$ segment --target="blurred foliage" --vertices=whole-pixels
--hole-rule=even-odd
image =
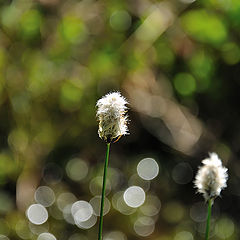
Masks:
[[[212,240],[239,240],[239,191],[240,165],[238,159],[240,148],[239,108],[240,26],[240,0],[164,0],[93,1],[89,0],[0,0],[0,199],[0,239],[36,239],[41,232],[51,232],[58,240],[95,239],[98,231],[96,217],[92,219],[93,226],[87,230],[75,225],[69,214],[69,205],[78,200],[95,201],[100,191],[105,145],[97,136],[97,124],[95,114],[96,100],[109,91],[121,90],[130,102],[130,134],[112,146],[110,160],[109,179],[107,190],[111,207],[104,219],[105,240],[147,239],[158,240],[185,240],[202,239],[204,235],[205,207],[201,196],[195,194],[192,182],[201,159],[210,151],[216,151],[229,169],[228,187],[215,202],[211,233]],[[33,225],[24,213],[31,204],[40,201],[36,195],[36,189],[42,185],[47,186],[54,191],[54,200],[47,208],[49,216],[47,222],[41,225]],[[137,174],[137,163],[145,157],[153,157],[158,163],[160,171],[158,177],[150,181],[141,179]],[[127,206],[121,194],[131,185],[141,186],[146,193],[146,203],[137,209]],[[43,197],[47,202],[50,198],[51,194]]]

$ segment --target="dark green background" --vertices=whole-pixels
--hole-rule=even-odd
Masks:
[[[153,157],[158,161],[161,170],[158,177],[152,180],[149,192],[158,196],[161,201],[162,207],[156,218],[155,231],[145,239],[158,240],[183,240],[178,233],[183,231],[190,232],[195,239],[203,239],[198,223],[191,218],[190,209],[196,203],[203,200],[202,196],[195,194],[192,181],[203,158],[207,157],[208,152],[217,152],[229,170],[228,187],[215,202],[216,209],[212,224],[213,240],[228,239],[235,240],[239,239],[239,230],[240,192],[239,188],[240,168],[239,160],[240,124],[239,96],[240,72],[240,0],[206,0],[191,2],[172,0],[161,1],[139,0],[116,1],[70,0],[21,0],[17,1],[1,0],[0,5],[0,234],[9,235],[9,239],[21,239],[16,233],[16,224],[20,222],[26,239],[36,239],[37,236],[31,233],[25,213],[26,208],[34,202],[33,195],[36,188],[40,185],[46,185],[52,188],[57,196],[62,192],[72,192],[77,198],[89,201],[92,197],[88,187],[91,179],[102,174],[102,170],[106,144],[98,138],[95,105],[97,100],[109,91],[120,90],[129,101],[129,134],[111,147],[110,166],[118,169],[122,174],[117,187],[108,195],[109,201],[114,193],[127,188],[129,179],[136,173],[136,165],[144,157]],[[138,210],[130,216],[126,216],[112,208],[104,218],[104,232],[116,230],[122,231],[130,240],[143,238],[134,233],[133,224],[142,213]],[[97,224],[89,230],[82,230],[67,223],[64,219],[58,220],[50,215],[48,221],[50,231],[60,240],[68,239],[73,233],[79,232],[89,239],[97,239]],[[83,182],[74,182],[67,175],[65,169],[67,162],[74,157],[78,157],[89,163],[89,174]],[[184,161],[190,169],[190,180],[185,184],[178,184],[173,177],[173,168]],[[179,182],[185,175],[184,171],[179,173]]]

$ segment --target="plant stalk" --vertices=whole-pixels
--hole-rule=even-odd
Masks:
[[[100,211],[100,218],[99,227],[98,240],[102,240],[102,236],[103,222],[103,213],[104,205],[105,191],[106,185],[107,171],[109,158],[110,144],[111,143],[107,143],[107,148],[105,160],[104,167],[103,179],[102,188],[101,204]]]
[[[213,201],[212,199],[209,199],[208,204],[208,213],[207,220],[206,229],[205,240],[208,240],[209,236],[210,224],[211,217],[211,213],[212,209]]]

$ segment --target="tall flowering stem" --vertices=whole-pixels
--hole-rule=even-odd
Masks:
[[[205,240],[208,240],[210,227],[211,213],[212,209],[213,201],[212,199],[209,199],[208,204],[208,211],[207,222],[206,227]]]
[[[202,161],[203,164],[199,169],[196,176],[194,184],[197,189],[198,192],[202,194],[206,202],[208,202],[208,212],[206,228],[205,240],[208,240],[209,236],[210,225],[211,215],[212,206],[214,202],[214,199],[220,195],[222,189],[226,188],[227,186],[227,178],[228,180],[227,168],[223,167],[222,165],[222,161],[221,161],[216,153],[210,153],[210,156]]]
[[[107,147],[106,156],[104,166],[103,180],[102,187],[101,203],[100,212],[100,216],[99,229],[98,240],[102,240],[102,236],[103,222],[103,211],[104,207],[105,191],[106,187],[107,171],[109,158],[110,144],[109,142],[107,145]]]
[[[106,156],[104,165],[104,169],[102,189],[101,203],[100,210],[100,216],[99,227],[98,240],[102,240],[103,224],[103,215],[104,203],[106,183],[107,175],[107,171],[109,158],[110,144],[117,141],[123,135],[128,134],[127,122],[127,118],[126,113],[127,109],[126,104],[129,104],[124,97],[118,92],[114,92],[107,94],[97,101],[97,113],[96,115],[98,119],[99,123],[98,133],[100,138],[106,142],[107,146]]]

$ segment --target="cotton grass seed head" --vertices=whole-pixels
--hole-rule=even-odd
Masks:
[[[201,162],[204,164],[200,167],[198,171],[195,179],[194,184],[197,189],[199,193],[203,194],[204,197],[206,201],[213,199],[220,195],[221,190],[227,187],[226,183],[228,178],[227,169],[228,168],[223,167],[221,161],[216,153],[209,153],[209,158],[205,159]]]
[[[118,92],[113,92],[107,94],[97,101],[97,112],[96,116],[97,116],[99,122],[99,126],[98,133],[100,138],[101,138],[108,143],[110,143],[115,139],[127,134],[128,133],[127,122],[127,116],[126,114],[127,108],[126,104],[128,104],[127,100]]]

